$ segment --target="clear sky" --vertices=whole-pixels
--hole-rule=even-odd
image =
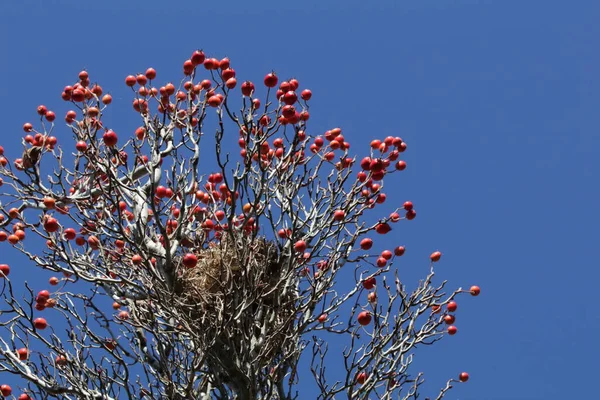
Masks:
[[[394,187],[386,189],[391,207],[412,199],[419,215],[376,244],[381,248],[404,244],[408,251],[399,265],[407,282],[426,274],[429,253],[439,248],[444,255],[437,272],[454,286],[481,285],[482,293],[479,298],[461,297],[457,317],[458,334],[417,353],[413,372],[424,371],[431,391],[462,371],[469,371],[472,380],[453,389],[448,399],[590,399],[597,396],[600,318],[598,306],[600,219],[599,157],[600,57],[598,51],[600,4],[597,0],[536,0],[238,1],[155,1],[20,0],[0,2],[0,141],[12,158],[20,152],[21,124],[34,118],[38,103],[60,111],[66,109],[59,96],[64,85],[73,83],[82,67],[116,98],[108,121],[115,130],[132,130],[137,123],[123,77],[155,67],[161,79],[179,81],[182,62],[198,47],[219,58],[229,56],[241,79],[261,80],[272,68],[284,77],[294,76],[313,91],[310,126],[321,131],[340,125],[358,155],[365,155],[369,140],[397,134],[407,142],[407,169],[393,179]],[[21,262],[5,243],[0,249],[2,261]],[[24,265],[10,276],[15,279],[31,277],[32,267]],[[71,135],[66,129],[57,135],[66,141]]]

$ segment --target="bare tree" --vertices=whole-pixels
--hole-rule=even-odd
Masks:
[[[112,100],[83,70],[74,86],[66,86],[61,96],[75,108],[64,117],[77,143],[60,146],[53,135],[55,113],[40,105],[38,122],[24,124],[23,157],[9,162],[0,147],[0,174],[3,186],[0,220],[0,241],[7,241],[38,267],[58,274],[49,280],[54,289],[36,292],[27,284],[11,282],[9,265],[1,265],[3,306],[1,310],[0,371],[16,374],[27,382],[19,399],[302,399],[302,388],[312,379],[322,399],[417,398],[424,375],[409,372],[414,349],[455,333],[453,298],[463,292],[479,295],[479,289],[445,291],[446,282],[434,283],[434,265],[442,253],[432,253],[429,272],[410,293],[392,263],[405,252],[402,247],[373,254],[373,236],[390,233],[395,224],[417,216],[410,201],[371,225],[363,218],[385,202],[384,181],[407,165],[398,158],[407,145],[399,136],[372,141],[370,154],[357,163],[339,127],[321,134],[308,129],[310,90],[300,90],[296,79],[279,83],[275,73],[268,74],[259,90],[267,92],[259,100],[252,82],[239,83],[228,59],[216,60],[197,50],[183,65],[185,77],[177,88],[172,82],[158,88],[155,70],[126,78],[141,125],[128,141],[102,122]],[[328,355],[328,338],[347,341],[343,354]],[[326,369],[326,357],[334,357],[343,369],[332,375]],[[469,379],[465,372],[442,388],[436,398],[441,399],[453,383]],[[341,270],[355,282],[348,287],[338,282]],[[41,248],[24,235],[41,237],[48,246]],[[237,140],[241,154],[232,156],[228,147]],[[0,390],[7,397],[12,389],[4,384]]]

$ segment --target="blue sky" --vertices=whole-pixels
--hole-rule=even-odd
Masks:
[[[444,255],[437,272],[454,286],[480,285],[483,293],[477,298],[461,298],[457,317],[458,335],[416,353],[415,369],[426,371],[427,388],[436,389],[463,370],[471,373],[471,381],[452,390],[448,399],[544,399],[591,398],[598,392],[595,383],[600,346],[594,338],[600,327],[596,292],[600,276],[597,259],[600,221],[598,176],[600,65],[598,49],[600,4],[596,1],[473,0],[321,1],[238,1],[216,2],[182,1],[167,6],[165,1],[24,0],[0,3],[0,78],[0,118],[3,122],[0,143],[13,158],[20,150],[21,124],[33,119],[38,103],[63,111],[60,90],[83,68],[116,98],[107,122],[125,132],[136,127],[123,78],[153,65],[162,80],[180,80],[182,62],[198,47],[219,58],[229,56],[240,77],[257,81],[274,68],[283,77],[294,76],[313,91],[310,126],[322,131],[340,125],[358,154],[364,155],[370,139],[399,135],[408,143],[407,168],[387,191],[390,206],[412,199],[419,216],[376,244],[382,248],[403,243],[408,249],[399,266],[408,282],[426,274],[429,253],[439,248]],[[4,244],[0,258],[15,262],[20,259]],[[12,279],[32,273],[31,266],[23,266]],[[58,137],[70,138],[66,129]]]

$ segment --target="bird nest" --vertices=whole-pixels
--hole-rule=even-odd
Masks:
[[[276,244],[263,238],[253,238],[245,236],[234,237],[226,234],[221,241],[211,242],[206,248],[196,251],[198,261],[196,266],[192,268],[182,268],[180,279],[183,294],[189,304],[201,305],[207,303],[214,303],[214,297],[243,295],[248,296],[251,291],[263,292],[277,282],[282,272],[283,264]]]
[[[292,283],[297,277],[294,264],[287,256],[282,255],[276,243],[265,239],[238,235],[230,232],[223,239],[195,252],[198,259],[197,265],[190,269],[181,266],[182,273],[179,280],[181,286],[180,299],[186,304],[187,326],[195,330],[204,343],[211,343],[205,348],[207,369],[219,372],[227,383],[245,382],[249,373],[243,366],[250,362],[259,369],[271,366],[274,360],[284,358],[298,344],[290,333],[293,329],[297,294]],[[250,339],[265,344],[254,348],[252,355],[248,353],[250,348],[246,342]],[[235,358],[244,362],[227,364]]]

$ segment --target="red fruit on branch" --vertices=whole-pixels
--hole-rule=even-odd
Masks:
[[[43,225],[45,230],[50,233],[56,232],[59,228],[60,227],[58,221],[54,218],[51,217],[47,219],[46,220]]]
[[[376,278],[374,277],[370,277],[364,280],[363,280],[362,284],[365,289],[370,290],[375,286],[376,282]]]
[[[64,238],[68,240],[72,240],[75,239],[76,235],[76,232],[74,228],[66,228],[65,230],[64,228],[63,234]]]
[[[391,251],[389,250],[383,250],[380,256],[385,259],[388,260],[390,260],[391,259],[393,255]]]
[[[345,216],[345,212],[342,210],[336,210],[334,213],[333,219],[336,221],[341,221],[343,220]]]
[[[461,372],[459,376],[459,380],[462,382],[467,382],[469,378],[469,374],[465,372]]]
[[[11,395],[12,393],[12,387],[6,384],[2,384],[1,386],[0,384],[0,393],[5,397],[7,397]]]
[[[42,317],[34,319],[33,323],[35,328],[39,330],[44,330],[47,326],[47,322],[45,318],[40,318]]]
[[[391,227],[386,223],[379,223],[376,227],[375,229],[377,233],[382,234],[386,234],[391,231]]]
[[[264,85],[270,88],[274,87],[277,85],[278,79],[275,73],[273,72],[268,74],[267,74],[264,79]]]
[[[457,303],[454,301],[450,301],[447,305],[447,310],[450,312],[455,312],[457,309]]]
[[[36,302],[39,303],[44,303],[50,298],[50,294],[48,290],[42,290],[40,291],[39,291],[36,297]]]
[[[447,331],[449,335],[455,335],[457,333],[457,329],[455,325],[454,327],[453,325],[449,327],[448,327]]]
[[[358,321],[360,325],[366,326],[367,325],[371,322],[372,318],[371,313],[367,311],[363,311],[358,314],[357,321]]]
[[[470,290],[470,294],[473,296],[478,296],[480,294],[480,290],[481,291],[479,286],[471,286]]]
[[[48,111],[47,113],[46,111],[45,117],[49,122],[53,122],[55,120],[56,116],[56,114],[52,111]]]
[[[294,245],[294,250],[295,248],[296,252],[303,252],[306,250],[307,246],[306,242],[302,240],[298,240]]]
[[[434,251],[430,256],[430,258],[432,262],[436,262],[440,260],[442,253],[438,251]]]
[[[206,57],[205,56],[204,52],[201,50],[197,50],[193,52],[190,58],[194,66],[197,66],[204,63]]]
[[[137,80],[135,76],[131,75],[130,75],[126,77],[125,80],[126,85],[132,87],[137,83]]]
[[[157,73],[155,69],[153,68],[148,68],[145,73],[145,75],[148,80],[152,80],[156,78]]]
[[[356,382],[361,385],[364,384],[368,377],[367,373],[365,372],[361,372],[356,375]]]
[[[246,81],[242,83],[241,87],[241,91],[244,96],[248,96],[248,97],[252,95],[255,89],[255,87],[253,83],[249,81]]]
[[[194,254],[192,253],[188,253],[186,254],[185,254],[182,260],[183,265],[188,268],[192,268],[196,266],[198,261],[198,257]]]
[[[112,130],[107,130],[103,135],[103,140],[106,146],[110,147],[114,147],[117,143],[118,141],[118,137],[116,133]]]
[[[394,249],[394,254],[397,256],[402,256],[405,252],[405,247],[403,246],[399,246]]]
[[[138,265],[142,264],[143,260],[142,256],[138,254],[136,254],[132,256],[131,260],[133,265]]]
[[[0,278],[2,278],[7,277],[10,273],[10,269],[9,265],[5,264],[0,264]]]
[[[20,360],[26,360],[29,356],[29,350],[26,348],[20,348],[17,350],[17,354]]]

